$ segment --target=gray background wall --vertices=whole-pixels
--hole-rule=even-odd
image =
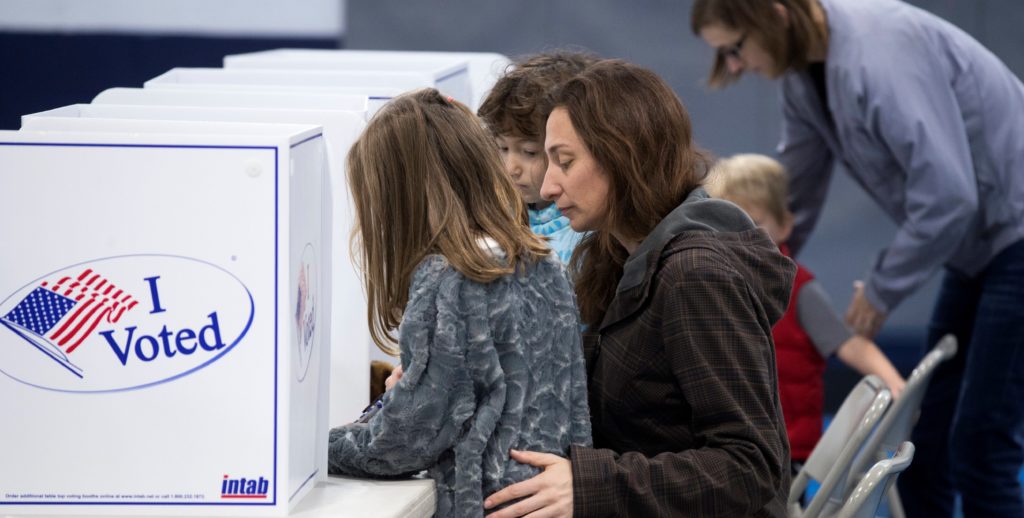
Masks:
[[[0,129],[20,128],[20,116],[75,103],[89,103],[99,92],[112,87],[141,87],[143,82],[175,67],[220,67],[224,55],[284,47],[334,48],[340,45],[344,24],[345,0],[176,0],[172,2],[151,2],[131,0],[0,0]]]
[[[351,48],[481,51],[497,52],[512,56],[558,47],[578,46],[605,56],[626,59],[653,69],[671,84],[690,112],[698,142],[718,156],[742,152],[772,153],[777,140],[780,122],[775,83],[750,76],[728,90],[713,92],[703,86],[713,53],[689,31],[689,13],[692,1],[664,0],[522,0],[508,3],[489,0],[449,0],[417,3],[395,0],[353,0],[348,3],[346,43]],[[837,308],[844,312],[852,291],[852,282],[865,273],[879,250],[889,242],[896,228],[844,173],[834,175],[826,211],[800,258],[823,281]],[[1020,77],[1024,74],[1024,3],[1019,0],[915,0],[908,2],[932,12],[960,26],[1000,56]],[[894,311],[878,340],[902,367],[912,365],[924,344],[924,331],[937,289],[938,275],[931,283]]]

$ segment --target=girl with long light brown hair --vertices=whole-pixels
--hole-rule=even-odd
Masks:
[[[481,516],[483,495],[534,475],[539,470],[510,460],[509,449],[536,449],[565,456],[571,444],[590,444],[590,429],[577,315],[572,290],[559,260],[527,227],[523,202],[508,179],[491,136],[467,108],[430,88],[395,98],[376,115],[348,154],[348,174],[358,222],[354,235],[367,290],[371,336],[383,351],[400,354],[404,376],[384,395],[383,406],[366,421],[335,428],[330,433],[329,472],[357,476],[394,476],[426,469],[437,484],[437,516]]]

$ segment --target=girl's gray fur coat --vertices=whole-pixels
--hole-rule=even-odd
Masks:
[[[591,445],[591,430],[577,311],[572,288],[558,259],[553,254],[533,264],[520,263],[516,273],[483,285],[463,277],[440,255],[427,256],[417,267],[410,288],[409,299],[398,331],[404,377],[385,395],[385,405],[366,424],[351,424],[330,430],[329,473],[356,476],[396,476],[427,469],[437,488],[437,516],[477,517],[483,515],[482,498],[508,485],[532,477],[540,470],[509,459],[509,449],[545,452],[567,456],[570,444]]]

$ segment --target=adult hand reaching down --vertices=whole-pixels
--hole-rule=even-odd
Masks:
[[[511,485],[487,497],[484,503],[484,509],[490,509],[513,500],[522,499],[517,503],[494,513],[489,514],[486,518],[510,518],[528,515],[532,517],[571,517],[573,513],[573,489],[571,464],[569,460],[554,454],[511,450],[511,457],[516,461],[543,469],[543,472],[530,479]]]
[[[854,293],[852,299],[845,316],[846,323],[851,326],[854,333],[861,335],[869,339],[874,339],[887,317],[885,313],[877,309],[865,296],[865,287],[863,281],[854,281]]]

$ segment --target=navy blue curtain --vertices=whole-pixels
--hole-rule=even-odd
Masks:
[[[144,82],[174,67],[222,67],[222,56],[284,47],[319,48],[336,48],[341,43],[336,39],[303,39],[126,35],[100,35],[48,34],[0,32],[0,129],[19,129],[21,115],[77,103],[89,103],[99,92],[112,87],[141,87]]]

